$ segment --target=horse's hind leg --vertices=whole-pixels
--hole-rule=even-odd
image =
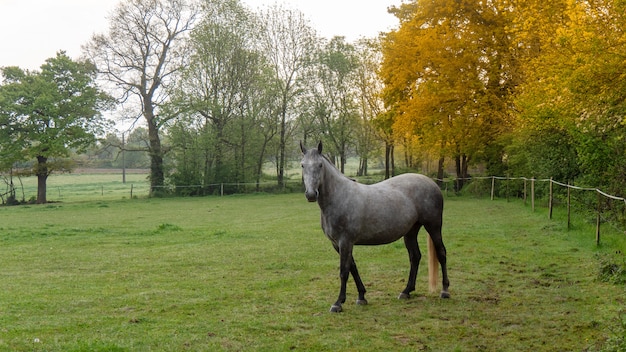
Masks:
[[[410,265],[410,271],[408,280],[406,288],[402,291],[398,298],[401,299],[406,299],[410,298],[410,293],[415,290],[416,282],[416,278],[421,258],[421,254],[418,243],[417,238],[418,233],[421,226],[420,224],[416,224],[411,230],[411,231],[404,236],[404,241],[409,255]]]
[[[425,226],[430,236],[432,241],[435,248],[437,259],[441,267],[442,275],[442,280],[443,288],[441,294],[441,298],[450,298],[450,294],[448,290],[449,286],[449,281],[447,271],[447,254],[446,249],[443,242],[441,230],[441,223],[430,226]]]

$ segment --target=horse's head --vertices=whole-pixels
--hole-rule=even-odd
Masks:
[[[299,143],[303,154],[303,158],[301,163],[305,188],[305,196],[309,202],[316,202],[319,195],[319,188],[322,182],[324,163],[323,164],[324,158],[322,155],[322,142],[319,143],[317,149],[312,148],[308,150],[303,146],[302,142]]]

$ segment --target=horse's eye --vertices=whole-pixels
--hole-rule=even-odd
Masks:
[[[304,168],[304,164],[301,164],[301,168]]]
[[[321,169],[323,166],[323,164],[321,163],[317,166]]]

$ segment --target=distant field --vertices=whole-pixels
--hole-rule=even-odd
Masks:
[[[327,312],[339,289],[337,254],[320,230],[318,205],[307,203],[301,194],[189,198],[92,200],[0,208],[0,350],[13,351],[455,351],[577,351],[600,350],[621,334],[618,318],[626,302],[625,287],[598,281],[599,257],[623,249],[622,235],[605,231],[603,248],[594,246],[593,229],[575,218],[573,230],[567,232],[563,212],[557,209],[551,222],[542,209],[533,213],[520,202],[454,197],[445,199],[444,239],[447,246],[452,298],[446,301],[428,293],[424,267],[418,275],[417,293],[408,301],[396,300],[408,273],[408,259],[402,241],[387,246],[357,247],[354,255],[368,290],[369,306],[355,306],[356,290],[351,279],[344,313],[334,314]],[[423,232],[419,242],[425,247]]]
[[[47,186],[47,196],[49,201],[62,201],[109,200],[131,198],[131,192],[133,197],[145,197],[149,195],[148,170],[138,169],[126,170],[126,183],[123,183],[122,170],[112,169],[79,169],[71,173],[59,174],[53,174],[48,177]],[[20,201],[23,197],[26,201],[37,195],[37,177],[22,177],[20,186],[20,179],[15,178],[14,183],[17,188],[17,196]]]

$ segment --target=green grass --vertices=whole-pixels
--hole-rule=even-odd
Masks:
[[[543,211],[532,212],[520,203],[492,200],[448,197],[445,210],[444,239],[447,246],[452,298],[446,301],[427,293],[426,270],[420,270],[417,293],[408,301],[396,300],[408,273],[408,259],[402,241],[387,246],[357,247],[354,254],[368,291],[369,306],[355,306],[356,290],[351,279],[343,314],[332,314],[327,311],[339,292],[338,257],[320,230],[318,205],[306,202],[301,194],[159,199],[138,199],[58,203],[36,206],[0,207],[0,350],[23,351],[238,351],[242,350],[361,351],[576,351],[599,348],[607,337],[616,338],[611,329],[626,298],[624,287],[598,281],[598,256],[624,247],[617,234],[604,233],[605,245],[597,249],[593,233],[584,223],[577,223],[569,233],[559,211],[551,222]],[[419,241],[426,249],[423,233]]]

